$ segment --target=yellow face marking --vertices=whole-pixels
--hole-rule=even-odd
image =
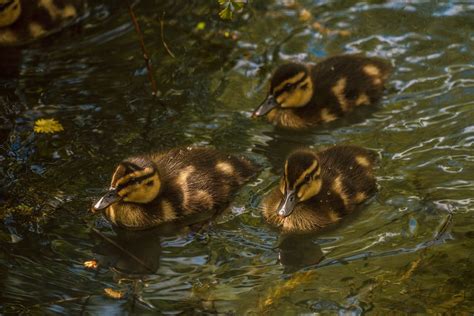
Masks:
[[[300,201],[305,201],[313,197],[319,193],[321,189],[322,184],[322,180],[320,179],[316,179],[307,184],[303,185],[299,190],[297,194]]]
[[[361,93],[356,100],[355,103],[356,106],[364,105],[368,105],[370,104],[370,100],[366,93]]]
[[[127,185],[121,190],[117,193],[123,197],[124,202],[148,203],[155,199],[159,192],[161,187],[161,182],[159,177],[156,172],[154,175],[138,183]]]
[[[120,176],[119,175],[124,173],[125,171],[125,167],[123,165],[119,165],[116,169],[113,175],[112,174],[111,187],[115,187],[117,182],[120,178]]]
[[[311,99],[313,95],[313,90],[311,78],[308,76],[307,78],[291,91],[286,91],[277,97],[276,100],[282,108],[293,108],[302,107],[306,105]],[[305,89],[301,88],[306,85]]]
[[[324,108],[321,111],[321,120],[324,122],[330,122],[336,120],[337,118],[336,116],[330,113],[328,109]]]
[[[307,175],[312,173],[318,166],[318,161],[316,160],[314,160],[312,164],[304,171],[296,181],[294,185],[296,186],[302,183]]]
[[[176,213],[172,205],[168,200],[164,199],[161,202],[162,216],[164,221],[166,222],[171,221],[177,218]]]
[[[273,91],[274,94],[278,93],[279,91],[283,89],[283,87],[287,84],[293,84],[297,82],[303,78],[305,74],[304,72],[299,72],[301,73],[298,73],[292,77],[284,81],[274,88]]]
[[[220,162],[216,164],[216,169],[221,172],[228,175],[233,175],[234,173],[234,167],[228,162]]]
[[[17,20],[21,13],[21,5],[20,0],[14,0],[12,4],[11,4],[2,11],[0,13],[0,27],[4,27],[8,26],[12,24]],[[0,4],[4,4],[8,2],[8,0],[1,0]]]
[[[138,178],[146,175],[151,174],[154,172],[152,168],[151,167],[147,167],[147,168],[129,174],[117,180],[117,181],[114,186],[118,186],[129,181],[130,179],[134,178]],[[120,168],[119,166],[114,174],[113,179],[115,178]]]
[[[336,97],[340,105],[342,110],[345,112],[349,110],[349,103],[345,96],[345,90],[347,83],[347,78],[343,77],[341,77],[331,89],[334,94]]]
[[[368,159],[365,157],[361,155],[357,156],[356,155],[355,159],[358,164],[366,168],[370,166],[371,165]]]
[[[283,194],[285,194],[286,189],[285,186],[285,180],[282,178],[280,181],[280,186],[279,184],[280,192]]]
[[[71,5],[68,5],[63,9],[56,7],[52,0],[40,0],[39,5],[47,10],[52,19],[62,18],[65,19],[75,17],[77,13],[75,8]]]
[[[349,200],[347,195],[344,191],[344,187],[342,182],[342,178],[343,177],[339,176],[334,180],[332,187],[332,190],[339,195],[341,199],[342,199],[345,206],[346,206],[349,204]]]
[[[33,22],[32,21],[29,25],[29,31],[30,33],[34,38],[39,37],[47,32],[45,30],[40,24]]]
[[[367,199],[367,195],[363,192],[359,192],[354,196],[354,200],[356,203],[360,203],[366,200]]]

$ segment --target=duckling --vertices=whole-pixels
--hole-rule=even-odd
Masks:
[[[266,116],[269,121],[277,126],[292,129],[305,129],[323,123],[332,121],[350,112],[356,107],[375,104],[381,98],[384,88],[384,84],[391,71],[391,65],[379,58],[371,58],[355,55],[341,55],[328,58],[315,65],[308,65],[297,63],[289,63],[279,66],[271,78],[269,93],[261,105],[254,111],[253,116]]]
[[[373,173],[373,167],[377,161],[377,156],[375,152],[357,146],[337,145],[320,152],[315,152],[308,149],[299,149],[290,154],[285,163],[284,174],[281,179],[279,187],[274,188],[262,201],[262,209],[264,218],[271,224],[280,228],[283,232],[304,233],[313,232],[338,221],[347,214],[352,212],[358,204],[362,203],[376,192],[376,182]]]
[[[116,226],[132,230],[144,230],[168,222],[174,222],[191,215],[220,209],[227,205],[238,188],[253,176],[258,168],[255,164],[245,158],[225,154],[213,149],[193,147],[186,148],[176,148],[169,151],[134,157],[126,159],[120,163],[113,174],[109,191],[93,205],[92,211],[105,210],[105,215],[110,222]]]
[[[85,8],[85,0],[0,0],[0,46],[5,46],[20,45],[42,37],[59,30],[78,17]]]

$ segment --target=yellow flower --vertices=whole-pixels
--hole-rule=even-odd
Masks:
[[[39,119],[35,122],[34,131],[34,132],[39,133],[56,133],[64,130],[62,125],[57,121],[54,119]]]
[[[111,288],[105,288],[104,291],[105,295],[108,297],[115,299],[120,299],[124,298],[125,294],[124,292],[115,290]]]
[[[204,22],[199,22],[196,27],[197,30],[204,30],[206,26],[206,23]]]
[[[90,261],[85,261],[83,264],[85,268],[90,269],[96,269],[98,268],[98,264],[96,260],[88,260]]]

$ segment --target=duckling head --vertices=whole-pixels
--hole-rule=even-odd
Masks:
[[[17,20],[20,15],[21,11],[21,5],[20,0],[0,0],[0,28],[8,26],[12,24]]]
[[[253,113],[253,116],[261,116],[265,115],[273,109],[278,107],[283,108],[298,108],[306,106],[310,101],[313,95],[313,84],[309,68],[303,64],[295,63],[289,63],[278,67],[272,77],[270,85],[270,90],[266,98]]]
[[[160,192],[161,188],[161,181],[157,167],[152,161],[145,159],[135,159],[121,162],[114,172],[109,191],[93,205],[92,210],[95,211],[103,210],[112,204],[119,202],[138,203],[144,204],[150,202],[156,198]]]
[[[280,190],[283,195],[283,197],[277,209],[278,216],[285,217],[290,216],[298,203],[306,201],[318,194],[321,189],[322,184],[321,173],[321,169],[318,158],[315,153],[308,151],[296,151],[287,158],[285,165],[284,175],[281,180],[280,185]]]

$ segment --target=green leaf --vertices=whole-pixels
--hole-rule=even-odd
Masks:
[[[219,12],[219,16],[223,19],[228,19],[228,20],[232,19],[232,12],[230,8],[228,7],[225,8]]]
[[[247,2],[246,0],[218,0],[218,3],[224,8],[219,12],[219,16],[223,19],[228,19],[228,20],[232,19],[233,15],[234,12],[242,9]]]

